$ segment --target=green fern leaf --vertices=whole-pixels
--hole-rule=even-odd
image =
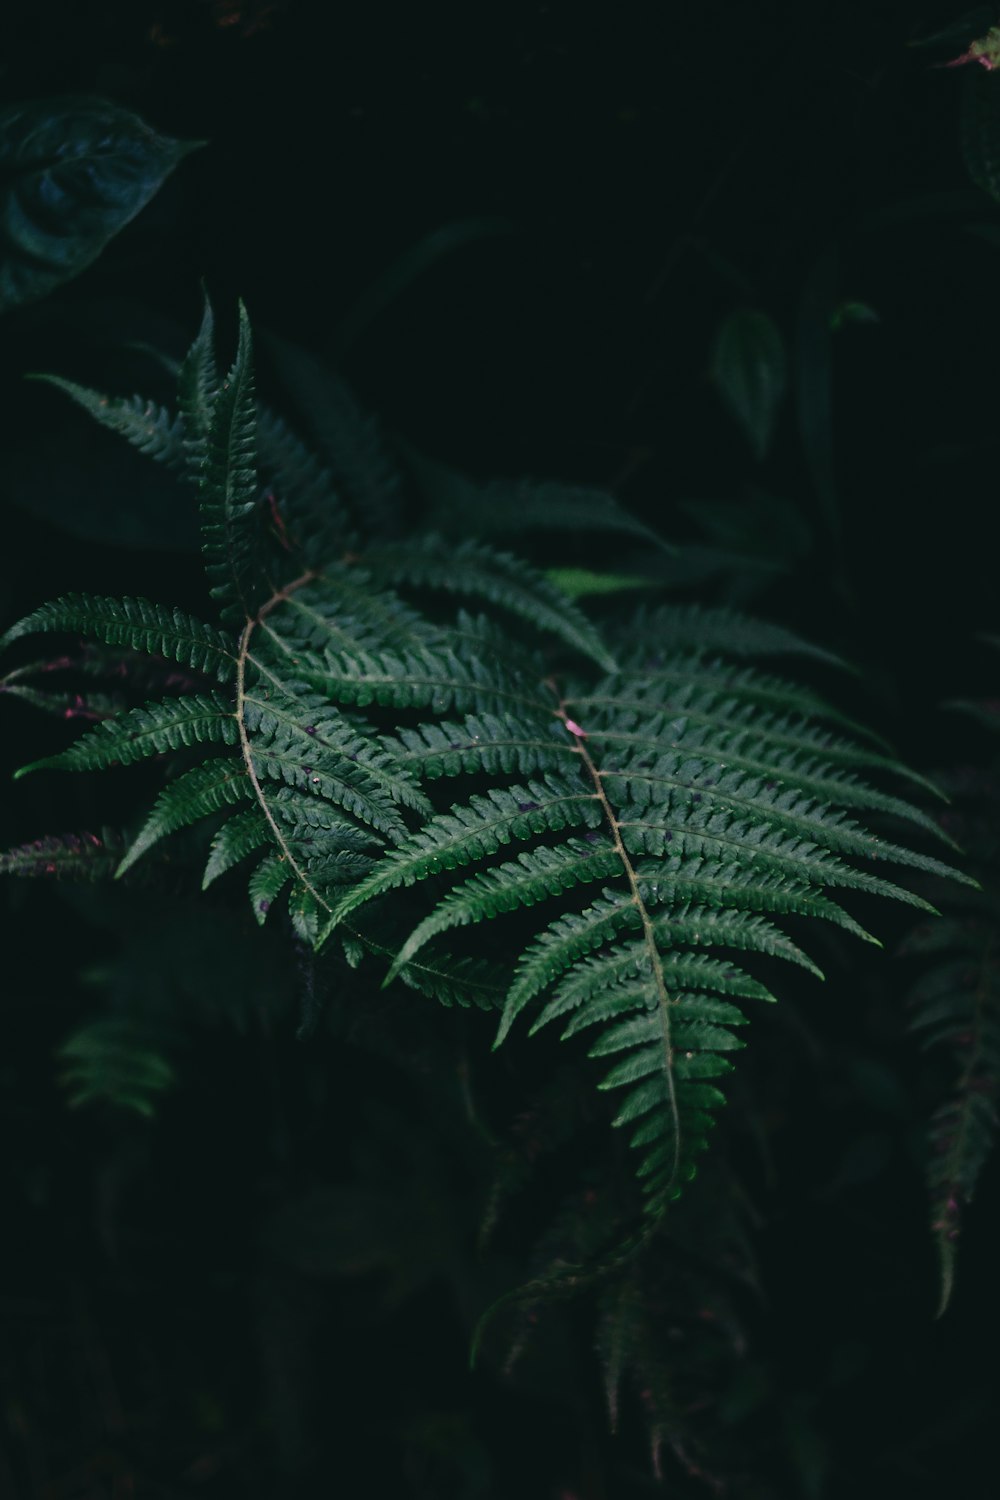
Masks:
[[[374,418],[364,412],[345,383],[311,354],[269,334],[265,345],[303,418],[307,432],[317,443],[321,458],[330,471],[359,529],[366,535],[386,536],[398,525],[401,491],[401,477]]]
[[[414,729],[400,728],[394,740],[384,736],[382,742],[390,746],[398,762],[422,778],[433,779],[481,772],[492,775],[525,775],[571,769],[574,752],[563,727],[555,718],[541,726],[508,715],[470,714],[460,723],[425,723]]]
[[[344,898],[336,910],[329,931],[352,910],[392,889],[415,884],[428,875],[447,871],[488,856],[512,841],[573,826],[595,827],[601,818],[596,796],[582,785],[549,776],[542,781],[514,787],[492,789],[484,796],[474,796],[467,806],[454,805],[450,813],[433,818],[400,849],[384,855],[372,875]]]
[[[251,906],[258,924],[263,925],[273,904],[293,876],[293,870],[284,856],[275,852],[267,855],[251,874],[248,889]]]
[[[48,836],[0,853],[0,873],[33,878],[65,878],[99,881],[110,877],[118,866],[124,844],[120,836],[110,830],[103,830],[101,836],[90,833]]]
[[[453,926],[468,925],[523,906],[529,906],[580,884],[607,878],[617,871],[618,857],[610,843],[602,848],[574,838],[557,847],[523,852],[513,861],[473,876],[468,882],[456,887],[438,904],[433,913],[415,929],[397,956],[384,982],[389,983],[401,968],[429,941]]]
[[[82,771],[100,769],[113,764],[128,765],[144,758],[207,743],[234,745],[238,739],[238,729],[231,703],[216,695],[190,695],[127,711],[99,724],[65,751],[22,767],[15,774],[15,780],[38,769]]]
[[[292,658],[306,646],[314,652],[355,653],[375,650],[406,648],[438,637],[415,610],[389,591],[374,589],[366,571],[353,564],[326,562],[321,582],[297,589],[279,613],[268,618],[262,629],[271,646],[272,659]]]
[[[70,1092],[69,1103],[71,1108],[98,1103],[131,1110],[148,1119],[155,1114],[157,1096],[170,1089],[176,1081],[173,1068],[163,1052],[159,1029],[132,1017],[105,1017],[90,1022],[74,1031],[60,1047],[58,1055],[63,1065],[61,1081]]]
[[[271,831],[266,819],[260,809],[250,809],[229,819],[219,830],[213,839],[201,887],[205,889],[218,878],[251,854],[271,841]]]
[[[431,812],[431,805],[408,768],[400,765],[388,746],[375,743],[358,732],[320,696],[292,681],[283,682],[264,667],[260,674],[273,686],[247,689],[243,697],[243,718],[255,746],[262,740],[298,748],[302,756],[331,766],[344,760],[367,774],[387,800],[426,814]],[[398,819],[393,818],[393,826],[398,826]]]
[[[214,315],[206,295],[199,332],[178,371],[178,404],[188,441],[189,462],[194,480],[200,480],[206,460],[207,445],[219,388],[219,379],[214,348]]]
[[[402,584],[480,597],[523,618],[543,632],[550,632],[609,671],[615,670],[614,659],[600,635],[581,612],[562,592],[548,583],[544,576],[509,554],[499,552],[471,539],[450,547],[434,536],[423,538],[419,544],[375,547],[365,553],[365,566],[377,583]]]
[[[71,594],[39,608],[12,626],[0,640],[0,650],[26,635],[45,632],[72,633],[95,639],[112,646],[124,646],[143,653],[156,654],[226,683],[234,678],[236,667],[236,644],[227,634],[181,611],[134,598],[119,599]]]
[[[336,654],[329,652],[311,662],[300,656],[300,678],[337,702],[364,707],[375,704],[407,709],[430,708],[434,713],[476,711],[503,713],[511,709],[552,713],[555,703],[546,699],[544,686],[528,683],[509,672],[500,660],[466,658],[455,650],[424,648],[401,652]]]
[[[279,540],[298,551],[306,562],[315,567],[327,566],[345,552],[357,550],[358,538],[333,476],[279,417],[267,409],[259,406],[257,416],[257,438],[262,479],[272,491],[285,533]]]
[[[235,360],[211,404],[211,420],[203,443],[199,440],[204,459],[199,465],[199,498],[203,557],[213,596],[220,601],[223,620],[252,618],[259,604],[273,592],[263,574],[259,560],[257,527],[256,416],[253,385],[252,340],[246,311],[241,304],[239,341]]]
[[[658,649],[668,651],[718,652],[739,658],[784,655],[806,656],[843,669],[846,664],[838,656],[803,639],[787,628],[753,618],[726,607],[706,607],[695,605],[663,605],[651,610],[641,609],[629,624],[625,637],[629,641],[639,639],[655,642]]]
[[[137,395],[128,398],[107,396],[61,377],[49,374],[36,374],[27,378],[48,384],[65,393],[103,427],[123,437],[142,453],[174,470],[183,470],[186,460],[183,423],[180,418],[164,407]]]
[[[675,856],[654,865],[636,867],[639,900],[648,909],[670,904],[670,916],[655,918],[665,926],[668,943],[718,943],[724,947],[752,949],[800,963],[822,977],[811,961],[777,928],[750,913],[761,910],[804,914],[833,921],[869,941],[876,941],[834,903],[812,891],[806,883],[773,873],[761,874],[743,864],[726,864],[704,859],[687,860]],[[641,907],[628,893],[606,889],[598,900],[581,912],[572,912],[553,920],[523,952],[507,1000],[497,1044],[501,1042],[524,1007],[588,954],[641,925]]]
[[[268,780],[306,792],[338,806],[396,842],[403,838],[407,827],[398,813],[395,798],[405,796],[420,804],[422,795],[406,781],[404,772],[394,776],[391,759],[376,747],[367,748],[358,738],[313,708],[308,710],[310,722],[305,723],[283,707],[281,699],[265,702],[250,697],[244,704],[244,718],[249,734],[249,750],[254,775],[259,785]],[[361,743],[360,751],[346,748]]]
[[[160,839],[207,816],[252,797],[253,791],[241,760],[220,758],[188,771],[169,784],[160,794],[139,834],[131,844],[116,873],[119,878]]]

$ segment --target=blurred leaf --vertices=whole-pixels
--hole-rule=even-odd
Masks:
[[[492,539],[503,535],[522,536],[527,532],[613,532],[640,538],[665,554],[674,550],[655,531],[619,505],[612,493],[590,486],[526,478],[477,481],[404,443],[403,450],[410,470],[429,507],[428,524],[445,534],[459,536],[476,535]]]
[[[848,299],[841,302],[833,311],[830,322],[831,329],[836,332],[850,324],[877,324],[881,321],[878,312],[868,304],[861,301]]]
[[[516,226],[507,219],[495,216],[465,219],[445,225],[424,236],[392,261],[358,297],[342,322],[335,341],[335,353],[340,358],[369,326],[422,275],[440,260],[469,244],[482,240],[516,233]]]
[[[720,330],[715,347],[712,375],[720,394],[746,435],[758,460],[763,458],[769,446],[786,386],[786,358],[782,338],[775,324],[766,314],[754,309],[743,309],[730,316]]]
[[[147,1119],[155,1114],[157,1095],[170,1088],[175,1081],[174,1070],[162,1051],[163,1039],[162,1028],[152,1026],[136,1017],[102,1017],[86,1023],[71,1034],[58,1050],[63,1065],[62,1082],[71,1092],[69,1102],[71,1107],[100,1103],[133,1110]]]
[[[81,272],[98,257],[105,246],[149,201],[182,158],[201,143],[176,141],[158,134],[130,111],[101,98],[70,97],[15,104],[0,112],[0,312],[34,300]]]
[[[546,577],[571,598],[620,592],[628,590],[656,587],[656,582],[651,579],[622,574],[599,573],[586,568],[553,568],[546,570]]]

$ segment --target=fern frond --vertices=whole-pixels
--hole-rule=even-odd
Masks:
[[[658,685],[666,693],[679,690],[707,691],[741,703],[752,704],[775,716],[795,716],[830,723],[885,746],[870,728],[861,725],[829,704],[818,694],[774,675],[723,660],[704,652],[668,652],[660,649],[658,641],[654,646],[640,645],[622,657],[621,673]]]
[[[47,836],[0,853],[0,873],[33,878],[65,878],[99,881],[109,878],[118,866],[124,844],[121,836],[109,830],[103,830],[101,836],[90,833]]]
[[[555,848],[541,847],[536,850],[523,852],[514,860],[473,876],[440,901],[432,914],[414,930],[398,954],[386,978],[386,984],[430,940],[452,927],[472,924],[521,907],[526,907],[579,885],[607,878],[617,871],[618,856],[609,842],[604,848],[572,838]]]
[[[723,763],[746,751],[766,768],[773,756],[787,753],[791,759],[810,756],[837,770],[877,772],[905,778],[940,797],[940,791],[922,775],[884,755],[859,747],[852,741],[799,717],[760,713],[753,707],[720,694],[689,688],[676,692],[666,702],[659,684],[643,679],[611,679],[601,684],[596,692],[569,696],[566,701],[586,726],[588,736],[626,746],[675,746],[683,731],[686,746],[708,750]],[[698,742],[687,738],[691,726],[702,733]]]
[[[219,388],[219,378],[214,347],[214,317],[210,302],[205,296],[200,329],[178,370],[178,403],[188,442],[189,462],[195,482],[200,479],[205,461],[205,452]]]
[[[250,876],[248,890],[252,910],[259,925],[263,925],[272,906],[293,876],[293,870],[284,856],[275,851],[264,857]]]
[[[329,469],[359,529],[366,535],[385,536],[398,525],[401,494],[401,476],[374,417],[363,411],[350,389],[335,373],[308,352],[269,335],[265,345],[297,406],[310,436],[316,441],[322,461]]]
[[[890,860],[942,876],[954,876],[942,862],[879,839],[838,809],[765,777],[731,767],[703,740],[706,729],[766,725],[758,754],[828,754],[890,768],[893,764],[799,715],[777,717],[756,704],[700,687],[616,674],[601,692],[565,699],[556,722],[586,776],[580,781],[550,771],[543,781],[491,791],[430,820],[337,903],[321,939],[351,911],[401,885],[416,885],[429,876],[472,869],[471,877],[450,885],[398,950],[387,983],[434,938],[544,900],[565,903],[579,886],[600,880],[604,894],[586,910],[563,910],[519,961],[500,1027],[498,1043],[528,1002],[551,991],[534,1028],[574,1009],[577,1014],[565,1035],[599,1023],[611,1028],[593,1055],[623,1048],[629,1052],[603,1082],[627,1090],[616,1123],[640,1122],[634,1134],[651,1213],[658,1214],[692,1170],[721,1094],[703,1081],[728,1070],[727,1054],[739,1045],[727,1028],[743,1019],[725,995],[760,1001],[771,997],[756,979],[702,948],[737,948],[815,967],[761,912],[819,915],[865,935],[825,891],[853,889],[927,906],[920,896],[845,859]],[[560,764],[552,720],[479,714],[465,723],[398,731],[399,743],[436,774],[457,774],[488,766],[491,775],[515,775],[523,753]],[[647,702],[659,733],[667,728],[676,748],[645,756],[617,745],[621,722],[632,725]],[[475,868],[514,838],[529,846],[516,857],[485,870]],[[752,695],[757,680],[746,672],[738,680]],[[772,679],[763,679],[762,696],[778,691]],[[664,725],[664,694],[676,712]],[[689,733],[699,746],[696,756],[685,753]],[[586,837],[556,838],[583,825]],[[547,810],[555,791],[557,815]],[[513,826],[525,814],[538,820]]]
[[[213,595],[221,602],[220,614],[225,621],[253,616],[257,608],[273,591],[262,572],[257,531],[256,410],[254,398],[251,331],[245,308],[241,304],[239,342],[234,362],[213,400],[207,433],[193,451],[199,456],[199,501],[203,559]]]
[[[658,534],[619,505],[612,493],[581,485],[526,478],[479,482],[406,446],[405,455],[416,480],[430,499],[430,523],[436,529],[451,535],[488,537],[503,535],[522,536],[526,531],[585,532],[611,532],[639,539],[665,551],[671,550]]]
[[[364,557],[365,566],[377,583],[396,585],[407,583],[418,588],[435,589],[479,597],[524,619],[539,630],[553,634],[609,672],[615,669],[615,661],[604,640],[582,612],[540,573],[510,554],[500,552],[472,539],[450,546],[432,535],[404,545],[369,548]]]
[[[206,889],[218,878],[251,854],[271,841],[271,832],[263,813],[258,809],[249,809],[228,819],[214,836],[203,876],[202,888]]]
[[[630,854],[659,857],[672,851],[682,857],[751,858],[762,873],[806,879],[816,884],[857,890],[897,900],[931,912],[936,909],[922,897],[887,880],[855,868],[817,844],[771,828],[755,820],[695,809],[674,815],[669,824],[664,820],[672,815],[658,806],[645,809],[645,816],[624,816],[620,823],[623,841]]]
[[[389,801],[426,814],[431,812],[431,805],[410,770],[400,764],[387,744],[379,744],[359,733],[321,696],[291,681],[283,682],[262,665],[259,670],[265,681],[273,685],[246,689],[243,696],[243,718],[255,746],[265,740],[272,746],[278,741],[289,747],[297,746],[303,757],[308,756],[311,761],[324,760],[330,767],[338,760],[348,761],[366,773]]]
[[[394,776],[391,758],[376,747],[371,747],[313,707],[308,711],[311,722],[303,722],[277,698],[264,702],[251,696],[244,701],[244,720],[248,731],[252,767],[258,782],[274,781],[333,803],[398,843],[407,830],[395,803],[405,796],[414,804],[424,806],[422,796],[401,772]],[[361,750],[347,748],[360,744]]]
[[[668,943],[698,946],[704,942],[732,948],[752,949],[799,963],[822,977],[811,960],[778,929],[752,913],[760,911],[803,914],[832,921],[870,942],[877,941],[834,903],[812,890],[805,882],[772,873],[762,874],[742,864],[673,857],[653,865],[636,867],[639,896],[645,907],[671,906],[670,916],[655,919],[666,926]],[[508,996],[498,1044],[526,1005],[584,957],[641,925],[640,909],[629,893],[605,888],[600,898],[581,912],[572,912],[553,920],[522,953]]]
[[[544,780],[510,788],[493,788],[485,795],[474,796],[466,806],[454,805],[451,812],[433,818],[401,848],[385,855],[369,878],[348,894],[335,911],[331,928],[357,907],[389,890],[417,883],[427,875],[447,871],[487,857],[515,839],[524,840],[538,834],[581,826],[595,828],[601,820],[597,797],[582,785],[549,775]]]
[[[502,713],[509,709],[552,713],[553,702],[542,685],[528,683],[509,672],[502,660],[465,658],[454,650],[424,647],[404,652],[355,652],[350,655],[327,652],[320,658],[302,662],[299,673],[303,681],[337,702],[364,707],[375,704],[405,709],[428,708],[435,713],[477,711]]]
[[[953,1081],[929,1120],[926,1176],[931,1210],[931,1230],[937,1250],[940,1274],[939,1316],[947,1309],[953,1291],[956,1257],[965,1210],[973,1199],[981,1173],[996,1144],[1000,1095],[1000,933],[997,872],[1000,855],[1000,781],[995,772],[967,770],[944,781],[956,799],[956,810],[947,814],[950,823],[960,828],[984,885],[982,890],[949,893],[945,917],[913,929],[901,946],[902,954],[923,957],[927,967],[908,994],[913,1029],[924,1047],[950,1053]]]
[[[805,839],[817,839],[830,850],[907,865],[927,872],[973,884],[971,877],[932,858],[874,836],[838,810],[741,770],[721,769],[716,762],[674,753],[651,762],[651,758],[626,760],[621,769],[609,768],[601,773],[612,797],[629,796],[636,807],[655,804],[668,817],[676,808],[684,825],[693,817],[697,826],[703,814],[717,808],[759,819],[766,818],[769,825]]]
[[[404,648],[437,637],[420,614],[391,591],[373,589],[367,571],[355,565],[326,561],[321,582],[298,589],[281,611],[267,620],[264,630],[275,651],[293,657],[303,646],[320,653],[328,649],[336,653]]]
[[[949,923],[950,948],[911,993],[910,1002],[914,1009],[913,1027],[927,1046],[946,1046],[952,1053],[957,1076],[951,1097],[937,1107],[928,1125],[929,1155],[927,1177],[931,1208],[931,1228],[937,1248],[941,1275],[940,1313],[946,1309],[952,1293],[957,1242],[960,1236],[963,1210],[972,1200],[981,1172],[994,1146],[997,1133],[997,1106],[1000,1095],[1000,966],[995,919],[984,923],[973,918],[957,933]]]
[[[252,797],[252,788],[241,761],[226,757],[210,761],[185,773],[169,784],[159,795],[145,823],[119,865],[116,873],[119,878],[160,839],[207,816]]]
[[[846,665],[840,657],[805,640],[787,628],[751,617],[726,607],[705,607],[698,605],[662,605],[652,609],[641,608],[628,626],[625,638],[630,641],[639,638],[653,642],[662,650],[716,652],[739,658],[779,655],[807,656],[843,669]]]
[[[262,480],[273,489],[276,503],[291,546],[296,548],[306,563],[317,568],[329,564],[345,552],[357,549],[358,538],[332,475],[280,417],[266,408],[257,407],[257,442]]]
[[[179,471],[184,469],[186,460],[183,422],[178,416],[159,404],[137,395],[128,398],[107,396],[59,376],[48,374],[36,374],[27,378],[50,385],[66,394],[103,427],[123,437],[137,450],[172,469]]]
[[[218,695],[190,695],[126,711],[102,722],[63,752],[29,764],[15,772],[15,780],[38,769],[79,771],[101,769],[113,764],[128,765],[147,757],[210,743],[233,745],[238,741],[238,730],[231,702]]]
[[[175,1082],[174,1070],[161,1048],[159,1031],[132,1017],[105,1017],[89,1022],[72,1033],[60,1047],[58,1055],[63,1067],[60,1081],[70,1090],[69,1104],[71,1108],[100,1103],[134,1111],[147,1119],[155,1114],[157,1096],[169,1089]]]
[[[574,752],[562,726],[554,717],[541,725],[507,715],[468,714],[462,722],[425,723],[414,729],[400,727],[394,740],[384,736],[382,742],[390,746],[398,762],[422,778],[430,779],[480,773],[495,775],[525,775],[572,769]]]
[[[38,608],[8,629],[0,641],[1,650],[27,634],[50,632],[70,633],[98,640],[113,646],[124,646],[143,653],[159,655],[225,683],[235,678],[236,643],[229,635],[177,609],[157,605],[140,598],[114,598],[72,594]]]

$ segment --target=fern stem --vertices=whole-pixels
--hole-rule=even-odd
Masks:
[[[675,1184],[680,1163],[680,1120],[677,1100],[671,1029],[670,1002],[653,924],[642,897],[636,872],[621,836],[621,826],[605,790],[601,772],[586,748],[586,734],[568,716],[565,702],[561,702],[557,714],[573,737],[576,753],[581,757],[609,826],[615,850],[621,860],[630,890],[630,897],[638,912],[657,995],[665,1053],[665,1070],[669,1111],[672,1125],[672,1160],[669,1178],[663,1193],[664,1200],[668,1198]]]

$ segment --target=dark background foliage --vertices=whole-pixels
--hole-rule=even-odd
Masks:
[[[13,9],[2,21],[0,93],[7,100],[97,92],[133,108],[164,133],[207,142],[82,279],[5,321],[2,602],[5,622],[67,589],[132,593],[199,606],[192,514],[162,478],[21,375],[41,367],[121,390],[150,386],[152,366],[127,340],[183,350],[197,320],[199,277],[223,311],[244,297],[258,326],[330,358],[389,427],[421,450],[479,475],[533,473],[606,485],[671,539],[741,552],[737,569],[688,561],[677,586],[704,599],[736,598],[840,651],[863,669],[841,694],[921,769],[978,758],[976,732],[938,712],[940,700],[987,690],[990,666],[973,635],[997,627],[994,538],[998,211],[962,163],[959,123],[967,73],[932,66],[961,51],[909,45],[956,15],[888,0],[664,6],[328,6],[293,0],[68,0]],[[399,1001],[306,1047],[294,1041],[296,982],[280,934],[261,944],[228,909],[178,904],[166,930],[140,896],[36,888],[6,896],[2,1317],[3,1484],[25,1497],[249,1496],[333,1491],[413,1497],[604,1497],[712,1493],[692,1475],[653,1479],[638,1418],[604,1436],[599,1374],[582,1313],[552,1313],[554,1352],[519,1376],[465,1370],[468,1324],[493,1293],[516,1279],[517,1226],[485,1269],[474,1248],[484,1166],[468,1084],[489,1041],[485,1024]],[[737,1496],[983,1495],[996,1379],[979,1360],[997,1330],[995,1166],[969,1219],[954,1308],[938,1323],[919,1162],[922,1121],[943,1079],[905,1036],[904,979],[890,957],[907,919],[882,917],[886,955],[858,959],[759,1029],[756,1136],[729,1142],[755,1201],[762,1300],[747,1299],[749,1352],[707,1404],[753,1455],[727,1492]],[[207,1016],[155,1121],[67,1109],[52,1051],[104,995],[152,984],[156,1007]],[[790,387],[768,455],[758,463],[710,377],[719,325],[743,305],[767,312],[790,350]],[[3,800],[3,843],[128,815],[134,780],[29,780]],[[13,703],[3,729],[9,768],[52,748],[52,726]],[[832,388],[833,453],[803,439],[825,379]],[[495,1121],[531,1078],[483,1084]],[[564,561],[599,567],[580,542]]]

